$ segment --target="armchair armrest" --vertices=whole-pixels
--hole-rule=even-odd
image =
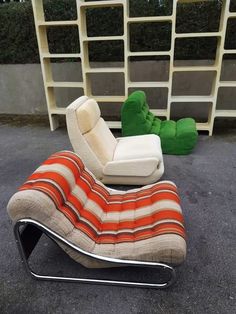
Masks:
[[[160,162],[157,158],[146,158],[142,159],[137,159],[123,160],[111,161],[106,164],[103,170],[104,175],[127,176],[143,176],[143,177],[151,175],[158,167]]]

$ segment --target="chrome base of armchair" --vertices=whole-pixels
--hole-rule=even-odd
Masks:
[[[168,265],[163,263],[139,261],[127,260],[105,257],[97,255],[87,252],[68,241],[61,236],[44,225],[33,219],[21,219],[14,224],[14,233],[22,261],[24,264],[28,273],[34,278],[40,280],[49,280],[67,282],[74,282],[96,284],[123,286],[145,288],[159,288],[157,289],[167,288],[175,282],[176,274],[174,268]],[[81,254],[99,261],[107,262],[115,264],[119,266],[138,267],[161,269],[163,272],[167,272],[169,278],[166,282],[160,283],[141,282],[100,279],[81,278],[73,277],[67,277],[44,275],[36,274],[31,268],[28,261],[31,254],[38,242],[42,234],[46,235],[54,241],[60,242]]]

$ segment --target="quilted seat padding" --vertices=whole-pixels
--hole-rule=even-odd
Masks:
[[[164,262],[178,264],[184,261],[186,253],[185,231],[180,201],[175,184],[169,181],[164,181],[137,189],[126,191],[111,190],[106,187],[93,176],[85,167],[78,155],[68,151],[64,151],[52,155],[31,175],[9,202],[7,211],[14,222],[22,218],[29,218],[37,220],[58,233],[74,244],[87,251],[99,255],[127,259]],[[87,267],[107,267],[108,265],[80,255],[67,247],[63,246],[64,250],[74,259]]]
[[[146,101],[146,97],[144,91],[134,91],[128,98],[123,105],[121,110],[122,132],[123,136],[128,136],[148,134],[155,134],[159,136],[161,140],[162,151],[166,154],[181,155],[185,155],[191,153],[196,144],[198,135],[194,119],[190,118],[185,118],[181,119],[176,122],[172,120],[167,120],[163,121],[156,117],[150,112],[149,107]]]

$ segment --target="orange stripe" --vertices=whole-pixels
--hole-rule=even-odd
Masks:
[[[41,180],[45,179],[50,181],[54,181],[63,191],[65,195],[67,195],[69,194],[71,189],[69,184],[67,180],[61,175],[55,172],[49,171],[47,171],[42,173],[38,172],[33,173],[29,178],[29,180]],[[37,185],[37,181],[33,184],[36,185]]]
[[[80,169],[71,161],[67,159],[59,158],[55,158],[53,159],[49,159],[44,162],[43,165],[45,165],[60,164],[70,169],[76,179],[79,175],[80,177]]]

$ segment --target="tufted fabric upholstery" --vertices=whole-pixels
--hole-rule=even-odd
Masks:
[[[93,176],[85,167],[78,155],[68,151],[63,151],[51,155],[27,180],[9,202],[7,211],[14,222],[22,218],[29,218],[37,220],[58,233],[74,244],[85,250],[99,255],[117,258],[131,259],[147,261],[158,261],[176,264],[182,263],[185,258],[186,252],[185,232],[179,198],[175,184],[169,181],[165,181],[137,189],[126,191],[113,190],[106,187]],[[109,264],[95,261],[76,253],[63,245],[63,249],[73,258],[87,267],[106,267],[111,265]]]
[[[142,91],[134,91],[128,98],[123,105],[121,110],[122,130],[123,136],[129,136],[145,134],[155,134],[160,136],[163,153],[167,154],[182,155],[188,154],[192,151],[196,144],[198,135],[195,121],[191,118],[187,118],[181,119],[176,122],[171,120],[162,121],[150,112],[146,99],[145,93]]]

